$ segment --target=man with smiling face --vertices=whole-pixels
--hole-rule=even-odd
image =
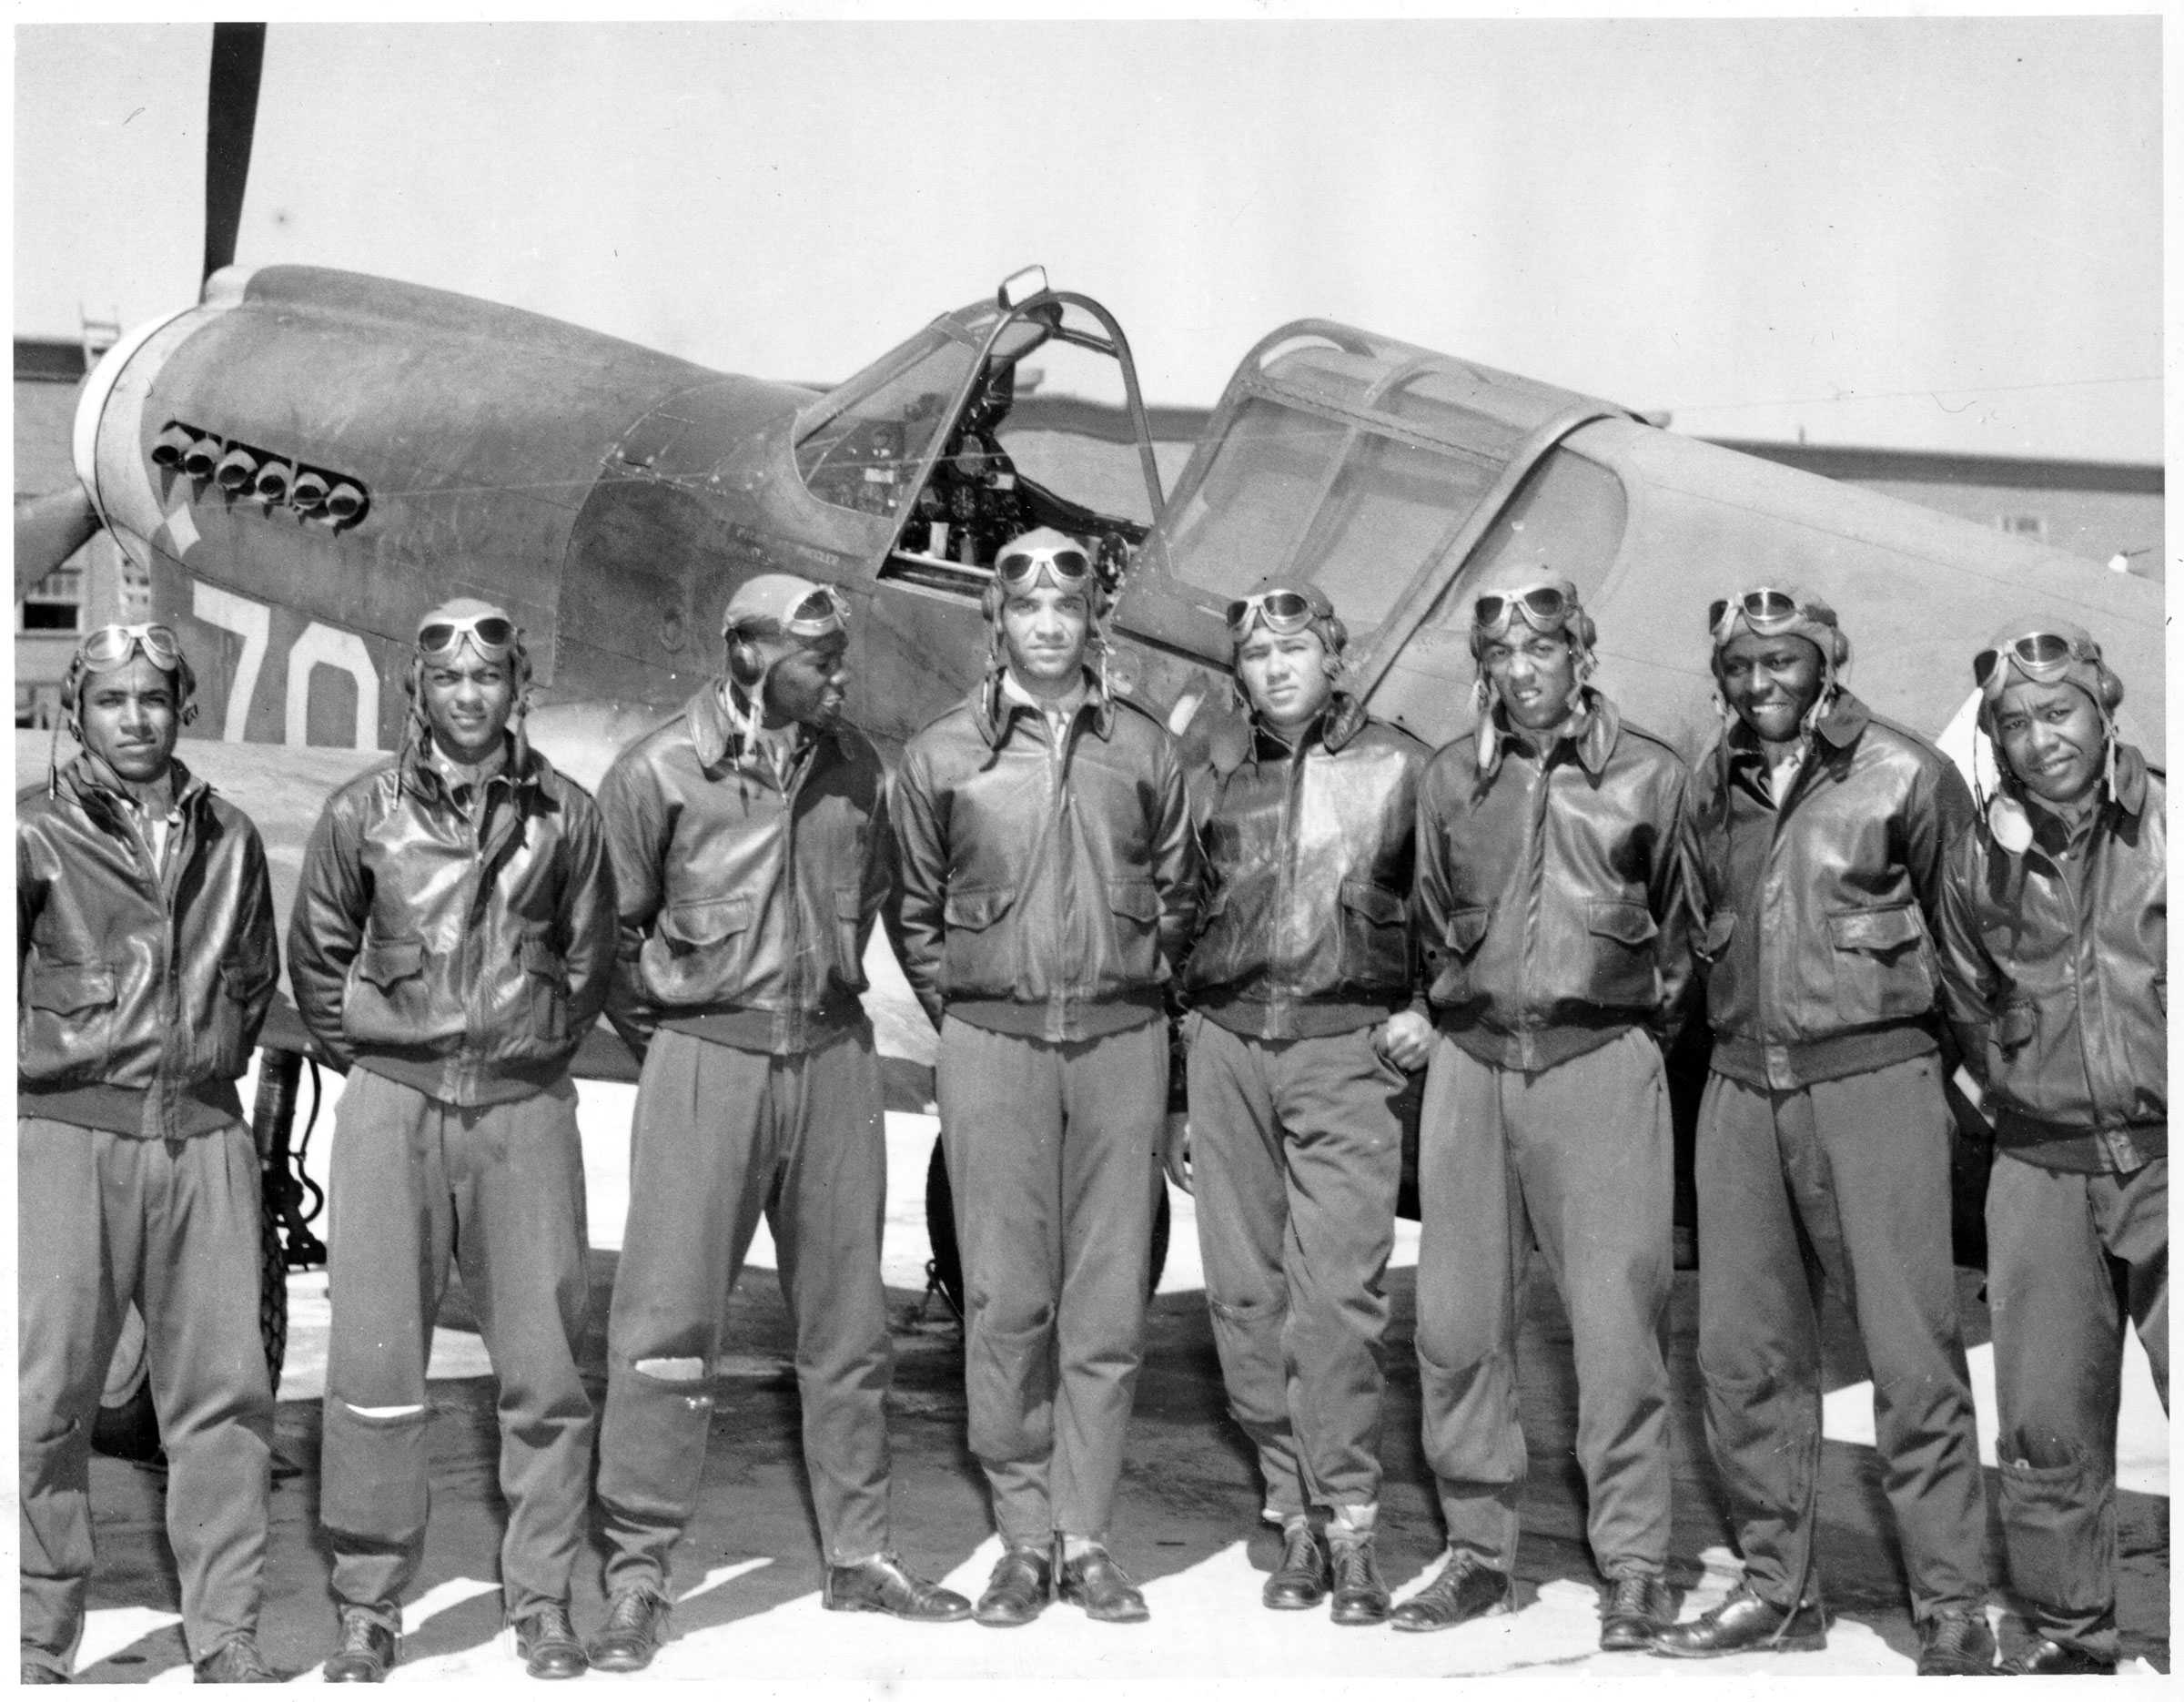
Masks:
[[[1476,597],[1470,643],[1479,668],[1477,732],[1441,748],[1419,783],[1417,907],[1439,1035],[1428,1069],[1420,1139],[1421,1240],[1417,1331],[1427,1454],[1436,1474],[1450,1549],[1442,1574],[1394,1614],[1397,1629],[1431,1633],[1509,1606],[1527,1460],[1516,1376],[1516,1345],[1529,1254],[1535,1237],[1568,1307],[1579,1394],[1576,1453],[1587,1483],[1591,1546],[1609,1589],[1602,1608],[1601,1647],[1638,1651],[1672,1614],[1664,1575],[1671,1525],[1668,1387],[1662,1337],[1671,1280],[1673,1135],[1663,1060],[1688,978],[1688,770],[1667,745],[1632,724],[1591,684],[1594,628],[1568,581],[1550,579]]]
[[[1838,680],[1850,651],[1829,604],[1799,591],[1761,586],[1713,604],[1708,627],[1725,726],[1697,776],[1703,941],[1714,1048],[1696,1137],[1702,1365],[1710,1442],[1724,1483],[1745,1568],[1740,1586],[1711,1613],[1657,1636],[1653,1652],[1676,1658],[1825,1646],[1827,1618],[1814,1563],[1821,1431],[1819,1282],[1830,1278],[1851,1305],[1873,1373],[1876,1436],[1909,1579],[1922,1677],[1990,1672],[1995,1646],[1985,1616],[1984,1500],[1950,1253],[1950,1117],[1942,1093],[1935,940],[1946,851],[1971,832],[1972,799],[1952,765],[1925,739],[1875,714]]]
[[[2136,1326],[2167,1406],[2166,781],[2114,729],[2124,687],[2083,628],[2054,623],[2007,628],[1975,660],[1981,729],[1998,754],[2003,777],[1980,826],[1952,848],[1941,912],[1946,1000],[1967,1064],[1982,1083],[1997,1146],[1985,1203],[1999,1423],[2000,1502],[2013,1585],[2027,1606],[2033,1640],[2007,1662],[2007,1671],[2032,1675],[2113,1674],[2118,1659],[2114,1576],[2116,1437],[2125,1320]]]
[[[909,1570],[891,1551],[885,1400],[893,1365],[880,1265],[886,1164],[877,1057],[863,1003],[864,948],[890,884],[892,859],[877,751],[840,718],[848,680],[848,604],[832,587],[771,572],[743,583],[724,612],[727,673],[700,689],[679,716],[623,751],[601,786],[620,907],[620,967],[609,1017],[643,1059],[632,1128],[630,1208],[608,1330],[608,1386],[598,1482],[611,1611],[591,1655],[601,1670],[632,1673],[649,1665],[668,1628],[668,1557],[696,1509],[728,1302],[762,1211],[770,1223],[795,1334],[804,1451],[824,1550],[823,1606],[930,1622],[964,1618],[970,1604]]]
[[[1184,969],[1191,1110],[1188,1152],[1170,1147],[1169,1176],[1194,1197],[1208,1295],[1231,1412],[1255,1444],[1265,1489],[1264,1517],[1283,1532],[1282,1557],[1261,1591],[1268,1608],[1308,1610],[1330,1596],[1334,1623],[1368,1626],[1386,1619],[1390,1596],[1374,1556],[1388,1263],[1402,1162],[1398,1096],[1431,1049],[1407,921],[1417,784],[1427,749],[1335,688],[1347,632],[1319,586],[1267,580],[1227,610],[1237,679],[1250,713],[1248,749],[1216,756],[1191,778],[1205,863],[1199,933]],[[1311,1524],[1321,1511],[1327,1548]]]
[[[129,1304],[144,1315],[152,1394],[167,1455],[166,1520],[178,1574],[183,1633],[198,1683],[278,1683],[255,1641],[267,1535],[273,1403],[259,1332],[259,1168],[236,1091],[278,975],[275,927],[264,853],[253,825],[173,757],[179,729],[191,714],[192,673],[170,628],[105,626],[81,640],[62,686],[62,712],[83,753],[16,798],[18,984],[18,1366],[21,1682],[66,1684],[81,1631],[94,1557],[88,1455],[103,1380]]]
[[[457,1261],[500,1386],[500,1480],[510,1508],[501,1556],[504,1610],[531,1677],[575,1678],[586,1666],[569,1616],[570,1578],[583,1531],[594,1420],[577,1360],[589,1302],[583,1174],[569,1059],[602,1010],[612,967],[613,908],[602,824],[592,799],[528,745],[521,719],[531,672],[521,634],[505,609],[460,597],[424,615],[406,682],[413,705],[401,754],[333,795],[309,842],[289,935],[298,1008],[321,1055],[349,1072],[337,1114],[330,1187],[329,1326],[319,1515],[329,1545],[341,1643],[322,1670],[327,1682],[381,1682],[398,1656],[402,1599],[421,1562],[430,1499],[427,1361],[451,1260]]]
[[[1183,778],[1172,739],[1154,717],[1110,692],[1087,658],[1104,654],[1105,593],[1077,540],[1042,527],[1005,544],[983,602],[992,634],[992,667],[970,697],[909,741],[893,794],[900,861],[895,934],[910,985],[940,1030],[937,1089],[964,1266],[969,1442],[986,1471],[1005,1550],[975,1611],[982,1625],[1027,1624],[1054,1595],[1105,1622],[1145,1619],[1144,1597],[1106,1547],[1139,1356],[1168,1069],[1163,986],[1190,932],[1197,870]]]

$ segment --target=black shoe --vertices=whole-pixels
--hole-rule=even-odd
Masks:
[[[987,1585],[975,1606],[974,1616],[981,1626],[1009,1627],[1028,1624],[1041,1614],[1052,1596],[1053,1570],[1048,1554],[1043,1550],[1010,1545],[994,1567]]]
[[[670,1606],[665,1596],[650,1586],[639,1585],[616,1590],[612,1596],[606,1623],[586,1646],[590,1667],[600,1671],[623,1673],[642,1671],[651,1663],[668,1633]]]
[[[1826,1615],[1818,1601],[1808,1602],[1794,1613],[1768,1603],[1740,1585],[1724,1602],[1694,1621],[1665,1627],[1654,1636],[1650,1646],[1653,1654],[1677,1658],[1707,1658],[1743,1652],[1811,1651],[1825,1647]]]
[[[1328,1584],[1328,1565],[1318,1540],[1308,1522],[1299,1520],[1283,1525],[1283,1555],[1262,1586],[1262,1605],[1270,1609],[1287,1611],[1311,1609],[1326,1597]]]
[[[1995,1667],[1996,1643],[1990,1628],[1983,1614],[1954,1612],[1940,1614],[1921,1626],[1921,1646],[1916,1676],[1992,1676]]]
[[[19,1682],[24,1685],[66,1684],[71,1682],[69,1676],[58,1667],[41,1662],[25,1659],[21,1663]]]
[[[519,1654],[525,1661],[529,1677],[545,1681],[582,1677],[589,1665],[583,1646],[576,1636],[566,1603],[551,1603],[512,1622]]]
[[[1366,1532],[1349,1537],[1330,1538],[1329,1548],[1331,1559],[1332,1590],[1331,1621],[1340,1626],[1378,1625],[1389,1618],[1390,1594],[1378,1566],[1372,1534]]]
[[[1108,1623],[1136,1623],[1150,1617],[1141,1592],[1103,1547],[1095,1546],[1072,1559],[1064,1555],[1056,1568],[1056,1598],[1082,1607],[1089,1619]]]
[[[1654,1636],[1673,1623],[1672,1598],[1664,1579],[1632,1574],[1613,1580],[1609,1596],[1603,1609],[1599,1647],[1608,1652],[1633,1652],[1648,1649]]]
[[[1417,1596],[1393,1610],[1390,1622],[1397,1630],[1423,1633],[1445,1630],[1479,1616],[1510,1611],[1512,1586],[1509,1576],[1467,1555],[1451,1558],[1438,1577]]]
[[[2114,1658],[2104,1658],[2070,1646],[2042,1638],[2022,1648],[2017,1655],[2004,1662],[1998,1670],[2008,1676],[2115,1676],[2118,1664]],[[29,1682],[29,1668],[25,1667],[25,1682]]]
[[[876,1611],[911,1621],[954,1622],[970,1616],[972,1605],[961,1596],[912,1573],[892,1554],[884,1554],[854,1565],[827,1566],[823,1589],[823,1606],[833,1611]]]
[[[244,1631],[229,1637],[210,1656],[194,1663],[194,1681],[198,1684],[280,1684],[285,1680],[266,1663],[253,1634]]]
[[[322,1679],[328,1683],[381,1683],[399,1658],[399,1639],[395,1631],[381,1619],[363,1608],[344,1605],[340,1610],[340,1642],[336,1653],[322,1665]]]

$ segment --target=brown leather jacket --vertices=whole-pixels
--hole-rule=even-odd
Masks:
[[[613,900],[599,813],[590,795],[536,753],[518,745],[502,771],[488,779],[480,826],[454,801],[426,751],[413,741],[393,763],[353,779],[331,796],[308,843],[289,933],[290,978],[298,1011],[322,1054],[343,1068],[354,1063],[445,1102],[467,1106],[519,1099],[558,1079],[598,1016],[607,993],[613,951]]]
[[[868,739],[847,725],[805,738],[784,792],[765,755],[747,747],[711,683],[697,691],[680,715],[624,750],[600,788],[619,902],[621,941],[610,1019],[638,1050],[659,1026],[753,1050],[801,1054],[863,1018],[864,951],[891,882],[894,849],[886,828],[884,766]]]
[[[1180,963],[1195,917],[1197,862],[1179,757],[1166,727],[1141,707],[1091,692],[1056,745],[1038,710],[1006,698],[996,670],[966,700],[911,738],[892,795],[900,866],[893,927],[909,984],[936,1025],[945,1008],[979,1026],[1063,1042],[1117,1030],[1159,1013],[1171,965]]]
[[[1519,737],[1503,734],[1491,765],[1481,766],[1478,739],[1467,734],[1440,750],[1419,784],[1416,903],[1437,1026],[1475,1056],[1501,1066],[1536,1071],[1597,1048],[1641,1022],[1669,1038],[1690,976],[1687,868],[1690,774],[1670,745],[1621,718],[1610,699],[1588,690],[1588,716],[1574,736],[1562,735],[1543,762]]]
[[[177,1138],[237,1120],[241,1112],[232,1082],[243,1073],[278,978],[276,927],[263,848],[252,822],[177,762],[172,769],[177,819],[162,871],[155,871],[112,771],[86,754],[64,765],[53,782],[17,794],[19,1109],[24,1113],[147,1137]]]
[[[1946,756],[1920,736],[1873,712],[1846,690],[1822,718],[1780,810],[1768,799],[1763,751],[1741,722],[1701,762],[1695,782],[1703,930],[1697,949],[1706,972],[1714,1069],[1749,1085],[1785,1089],[1869,1070],[1937,1050],[1939,963],[1934,940],[1946,849],[1971,830],[1972,803],[1967,785]]]
[[[2061,1170],[2128,1172],[2166,1154],[2166,839],[2164,780],[2133,746],[2118,748],[2116,789],[2075,833],[2055,813],[2029,804],[2034,843],[2013,856],[1983,830],[1966,835],[1951,850],[1939,914],[1946,1003],[1967,1064],[1984,1082],[1998,1147],[2029,1161]]]
[[[1340,1033],[1380,1020],[1412,1000],[1419,978],[1408,917],[1418,778],[1431,753],[1408,733],[1368,716],[1356,700],[1339,695],[1317,727],[1294,749],[1252,721],[1249,747],[1229,766],[1218,758],[1192,774],[1190,793],[1205,860],[1198,933],[1181,982],[1192,1004],[1231,1030],[1273,1039]]]

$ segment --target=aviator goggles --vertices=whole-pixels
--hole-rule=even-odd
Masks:
[[[1225,606],[1225,620],[1232,637],[1239,643],[1249,633],[1254,623],[1262,623],[1270,633],[1285,636],[1303,631],[1330,612],[1318,608],[1310,596],[1291,589],[1276,589],[1233,600]]]
[[[1033,583],[1042,568],[1052,572],[1057,586],[1072,590],[1082,586],[1091,574],[1090,561],[1085,551],[1073,545],[1035,545],[1009,551],[999,558],[996,571],[1001,584],[1009,591],[1019,591]]]
[[[169,626],[158,623],[135,624],[108,624],[84,636],[77,651],[86,672],[97,673],[118,667],[126,662],[133,652],[140,649],[157,670],[173,674],[182,662],[178,637]]]
[[[1979,652],[1972,662],[1973,672],[1979,689],[1989,699],[1998,697],[2005,687],[2012,664],[2027,678],[2045,684],[2065,676],[2073,663],[2098,663],[2100,651],[2091,641],[2078,641],[2052,632],[2034,631]]]
[[[851,611],[847,600],[832,585],[818,585],[794,604],[781,620],[782,631],[785,635],[804,640],[818,639],[846,629]]]
[[[1480,594],[1474,602],[1473,626],[1487,637],[1500,637],[1520,615],[1534,631],[1552,632],[1562,626],[1576,608],[1575,602],[1557,584],[1542,583],[1521,588],[1490,591]]]
[[[437,661],[452,656],[466,637],[485,660],[497,661],[505,658],[513,648],[519,633],[513,622],[502,614],[490,613],[430,621],[420,626],[416,637],[416,647],[426,658]]]
[[[1765,637],[1793,631],[1801,622],[1815,621],[1831,627],[1835,624],[1832,613],[1806,607],[1791,593],[1769,587],[1759,587],[1747,591],[1735,598],[1716,598],[1708,605],[1707,630],[1720,643],[1726,635],[1726,628],[1740,614],[1753,632]]]

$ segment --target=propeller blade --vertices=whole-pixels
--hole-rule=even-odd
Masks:
[[[217,23],[214,25],[208,100],[205,192],[206,212],[203,278],[232,263],[248,178],[262,66],[266,25],[262,23]]]
[[[18,499],[15,505],[15,595],[19,601],[36,583],[65,562],[97,531],[99,522],[87,495],[79,485],[74,485],[37,497]]]

